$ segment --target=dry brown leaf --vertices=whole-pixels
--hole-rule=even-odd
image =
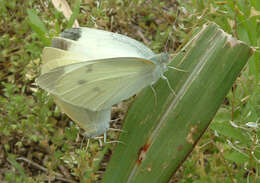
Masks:
[[[72,11],[69,5],[66,0],[52,0],[52,2],[54,6],[58,11],[62,12],[66,19],[69,20],[72,14]],[[79,24],[77,20],[76,19],[73,25],[73,27],[79,27]]]

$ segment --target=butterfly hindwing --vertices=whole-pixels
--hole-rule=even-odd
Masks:
[[[53,96],[55,103],[60,107],[63,112],[67,115],[78,125],[83,129],[85,130],[85,134],[89,137],[94,137],[99,135],[104,134],[109,127],[109,124],[111,116],[111,108],[106,109],[99,111],[92,111],[85,108],[73,105],[62,100],[58,97]]]
[[[109,125],[111,113],[111,107],[100,111],[92,111],[82,107],[68,103],[63,100],[58,96],[52,95],[56,104],[60,107],[62,112],[63,112],[67,115],[76,123],[83,129],[85,130],[85,134],[89,137],[94,137],[105,133]],[[79,59],[83,56],[70,52],[55,48],[51,47],[45,47],[43,51],[42,61],[44,65],[42,65],[41,72],[43,74],[47,73],[51,70],[61,66],[71,64],[73,60],[77,62],[84,61]],[[58,75],[55,77],[59,77]]]

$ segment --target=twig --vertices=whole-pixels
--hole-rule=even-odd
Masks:
[[[71,179],[72,178],[68,170],[69,169],[65,169],[67,168],[62,165],[58,165],[59,168],[63,174],[66,178]]]
[[[20,157],[15,160],[21,160],[27,162],[29,164],[30,164],[35,167],[47,173],[49,173],[48,169],[47,169],[40,165],[28,159],[23,157]],[[63,175],[59,173],[55,172],[54,171],[55,179],[65,181],[63,182],[73,183],[77,183],[73,180],[71,180],[69,179],[63,178]]]
[[[226,162],[222,151],[214,141],[213,143],[218,150],[219,152],[219,154],[221,158],[226,169],[229,177],[230,177],[230,181],[233,183],[235,183],[235,182],[232,176],[232,173],[229,167],[228,166],[227,162]]]

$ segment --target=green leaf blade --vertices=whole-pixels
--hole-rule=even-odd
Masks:
[[[237,76],[252,54],[252,50],[245,44],[232,38],[220,29],[214,24],[210,24],[197,34],[177,56],[170,65],[185,70],[186,72],[171,70],[165,74],[176,92],[176,96],[170,91],[166,82],[161,80],[155,85],[157,96],[157,103],[154,99],[153,93],[150,88],[145,89],[133,104],[130,109],[126,118],[123,130],[127,132],[121,134],[120,139],[124,144],[118,144],[110,162],[103,181],[105,183],[111,182],[116,183],[138,183],[147,182],[152,183],[167,182],[192,150],[196,143],[207,128]]]

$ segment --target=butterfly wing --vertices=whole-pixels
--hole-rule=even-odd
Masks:
[[[127,58],[121,57],[123,58],[103,59],[73,64],[68,65],[56,68],[47,73],[40,76],[37,81],[40,87],[57,96],[66,102],[77,106],[86,108],[93,111],[106,109],[119,102],[130,97],[135,94],[143,88],[151,84],[153,80],[153,72],[155,68],[155,64],[148,60],[137,58],[125,57]]]
[[[111,108],[106,109],[99,111],[92,111],[85,108],[70,104],[66,102],[59,97],[54,95],[52,95],[56,104],[58,105],[63,112],[67,115],[77,124],[83,129],[84,129],[87,136],[92,138],[100,135],[106,132],[107,128],[109,128],[109,125],[111,113]],[[44,65],[42,65],[41,72],[43,74],[47,73],[51,70],[61,66],[79,62],[80,61],[84,61],[84,56],[74,53],[51,47],[45,47],[43,51],[42,60]]]
[[[54,96],[54,100],[56,104],[60,107],[62,111],[66,114],[77,124],[83,129],[85,130],[86,137],[87,136],[92,138],[103,134],[104,134],[109,127],[109,124],[111,116],[111,108],[106,109],[99,111],[92,111],[85,108],[73,105],[62,100],[58,97]]]
[[[64,31],[61,35],[61,37],[55,38],[52,41],[52,46],[65,50],[73,52],[82,54],[86,56],[91,60],[110,58],[121,57],[131,57],[144,58],[146,59],[151,57],[155,54],[150,49],[140,42],[133,39],[129,37],[119,34],[96,29],[86,28],[73,28]]]
[[[63,33],[61,38],[54,38],[52,42],[52,48],[45,48],[43,51],[43,57],[42,76],[37,80],[40,81],[44,78],[48,80],[59,81],[59,86],[54,88],[58,94],[67,83],[76,81],[77,85],[84,85],[84,80],[79,80],[80,76],[76,72],[79,67],[74,67],[70,68],[66,66],[72,64],[80,62],[84,62],[95,59],[101,59],[119,57],[135,57],[146,58],[151,57],[155,54],[151,50],[139,42],[126,36],[104,31],[97,30],[95,29],[81,28],[77,30],[72,29]],[[96,136],[105,132],[109,125],[111,105],[115,101],[119,101],[132,95],[138,90],[147,85],[150,82],[142,82],[149,80],[149,74],[140,75],[143,77],[138,77],[138,75],[134,74],[128,76],[123,74],[128,84],[121,88],[122,84],[119,78],[120,74],[114,78],[116,79],[103,77],[103,81],[99,81],[94,80],[92,84],[86,92],[81,95],[77,95],[77,100],[72,99],[67,101],[63,100],[63,98],[57,95],[53,95],[55,101],[68,116],[86,130],[87,134],[92,137]],[[103,83],[108,80],[108,88],[105,93],[100,95],[95,103],[95,98],[90,97],[90,106],[95,106],[102,109],[98,112],[89,110],[84,107],[84,104],[79,106],[78,103],[83,103],[78,100],[89,92],[92,95],[99,92],[98,89],[103,87]],[[68,75],[59,76],[60,72],[57,73],[50,71],[56,68],[59,72],[61,66],[67,68],[65,73],[70,73]],[[76,88],[70,91],[64,98],[74,94],[78,94],[79,90]],[[99,74],[97,73],[90,76],[91,77],[96,78]],[[103,110],[104,106],[110,106],[109,108]],[[102,100],[105,99],[105,103],[102,107]],[[122,74],[122,69],[117,72]],[[113,85],[117,86],[119,83],[118,87],[113,88]],[[50,84],[51,88],[55,85]],[[85,64],[86,67],[91,64]],[[123,95],[117,95],[122,92]],[[72,39],[71,35],[75,35]],[[70,76],[75,79],[70,79]],[[136,71],[138,74],[138,68]],[[71,73],[70,71],[75,71]],[[111,96],[111,101],[109,98]]]
[[[87,60],[87,57],[83,55],[76,53],[68,51],[65,51],[57,48],[49,47],[45,47],[43,50],[42,59],[43,63],[41,67],[41,72],[44,73],[48,72],[53,69],[58,67],[75,63],[83,62],[83,61]]]

